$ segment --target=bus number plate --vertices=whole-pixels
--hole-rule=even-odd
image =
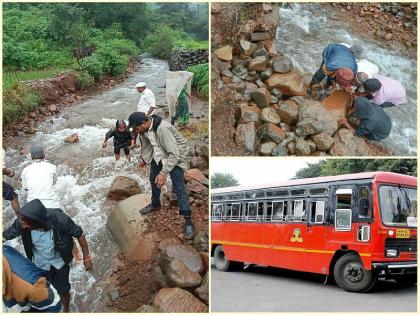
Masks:
[[[397,229],[396,232],[396,238],[409,238],[410,236],[410,230],[408,229]]]

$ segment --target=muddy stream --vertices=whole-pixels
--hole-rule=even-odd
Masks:
[[[319,4],[293,3],[291,6],[285,5],[279,9],[281,25],[277,28],[277,47],[280,52],[292,59],[295,68],[309,79],[318,68],[322,60],[322,51],[329,43],[346,43],[350,45],[359,44],[364,48],[364,57],[378,66],[382,75],[389,76],[402,82],[406,89],[408,103],[403,106],[385,109],[393,121],[391,136],[382,142],[393,151],[394,155],[415,155],[417,139],[417,94],[416,90],[417,72],[417,65],[416,60],[411,59],[395,51],[383,48],[376,43],[364,40],[357,34],[352,33],[347,25],[340,21],[331,19],[331,13],[327,7]]]
[[[106,200],[106,194],[112,182],[117,175],[127,175],[137,180],[146,191],[150,190],[146,174],[139,171],[135,152],[131,163],[126,162],[123,154],[119,162],[114,161],[112,140],[108,141],[107,149],[101,149],[101,143],[107,130],[115,124],[117,118],[127,119],[130,113],[136,110],[139,95],[134,86],[138,81],[145,81],[155,94],[157,105],[161,106],[158,113],[162,114],[165,103],[165,71],[169,69],[166,62],[154,59],[143,59],[138,69],[123,82],[105,91],[100,92],[73,106],[63,109],[59,116],[40,125],[37,134],[20,138],[20,146],[26,147],[34,143],[42,143],[46,151],[47,160],[58,166],[58,177],[56,188],[63,210],[78,224],[82,227],[87,238],[94,264],[93,272],[86,272],[82,263],[73,263],[71,271],[72,295],[71,312],[92,312],[98,307],[105,282],[111,271],[112,258],[118,249],[106,227],[107,218],[115,203]],[[16,150],[6,149],[6,164],[17,172],[16,179],[5,179],[16,188],[21,205],[25,203],[25,194],[16,181],[24,167],[30,163],[30,155],[23,156]],[[15,219],[9,202],[3,202],[3,226],[8,227]],[[63,142],[64,138],[76,132],[80,139],[79,143],[71,145]],[[8,242],[13,246],[17,246],[23,253],[23,248],[18,240]],[[190,110],[194,114],[194,107]]]

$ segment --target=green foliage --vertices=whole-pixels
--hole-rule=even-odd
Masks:
[[[191,38],[183,38],[181,39],[177,39],[174,43],[174,47],[179,50],[186,50],[190,51],[202,49],[208,50],[209,46],[208,41],[198,41]]]
[[[194,73],[192,85],[192,87],[196,89],[200,95],[204,97],[204,98],[208,98],[209,94],[209,65],[207,64],[199,64],[201,65],[196,65],[188,67],[187,71]]]
[[[75,77],[76,75],[76,85],[78,89],[82,89],[82,90],[90,87],[94,85],[95,81],[93,76],[86,72],[76,72]]]
[[[239,185],[239,182],[234,178],[232,174],[228,173],[214,173],[211,177],[211,187],[212,189],[217,188],[230,187]]]
[[[171,57],[173,46],[174,48],[174,42],[178,34],[177,32],[173,30],[167,25],[161,24],[156,27],[153,33],[146,37],[143,46],[145,50],[155,57],[163,59],[168,59]]]
[[[310,164],[305,168],[297,172],[296,177],[301,178],[336,175],[374,171],[385,171],[392,172],[414,176],[417,176],[417,162],[413,159],[338,159],[329,159],[314,164]]]
[[[83,60],[81,63],[82,67],[82,69],[91,75],[95,80],[95,81],[99,81],[103,76],[104,73],[103,68],[102,62],[99,58],[97,54],[92,54],[92,55],[85,58]]]
[[[102,64],[102,69],[104,73],[109,74],[113,76],[117,76],[124,73],[128,65],[128,56],[120,55],[116,50],[111,47],[104,47],[95,53]]]
[[[10,88],[15,82],[33,80],[46,79],[51,77],[55,74],[63,71],[64,69],[60,67],[55,68],[41,70],[25,71],[9,71],[4,73],[3,78],[3,85],[5,89]]]
[[[3,92],[3,120],[5,124],[10,123],[32,111],[41,104],[42,99],[39,93],[34,91],[28,87],[21,83],[16,83],[12,86]]]

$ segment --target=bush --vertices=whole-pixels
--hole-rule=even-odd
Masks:
[[[19,118],[22,117],[39,106],[42,102],[42,98],[40,94],[25,85],[21,83],[16,83],[8,89],[4,90],[3,97],[3,115],[4,123],[7,124],[13,122]]]
[[[196,65],[188,67],[187,71],[194,73],[192,85],[193,88],[197,89],[198,93],[203,97],[208,98],[209,94],[209,65],[207,64],[199,64],[201,65]]]
[[[143,44],[144,49],[148,52],[153,56],[157,58],[169,60],[171,56],[174,45],[174,41],[178,38],[176,38],[178,33],[170,28],[169,26],[160,24],[162,25],[158,25],[152,34],[148,35]]]
[[[74,75],[76,75],[76,85],[78,89],[82,89],[82,90],[87,88],[93,86],[95,81],[94,80],[93,76],[86,72],[78,72]]]
[[[128,57],[121,55],[114,49],[110,47],[105,47],[97,51],[98,57],[102,64],[102,68],[104,73],[115,76],[121,75],[125,72],[128,65]]]
[[[90,74],[97,81],[98,81],[102,78],[103,74],[103,65],[97,54],[92,54],[92,55],[83,59],[83,65],[82,63],[83,70]]]

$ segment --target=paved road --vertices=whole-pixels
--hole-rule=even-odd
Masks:
[[[257,266],[253,266],[247,270],[238,272],[220,272],[212,264],[211,275],[211,311],[216,312],[281,312],[296,311],[321,312],[417,312],[417,286],[401,287],[392,281],[378,281],[373,292],[363,294],[347,292],[341,289],[332,281],[324,285],[324,276]]]

